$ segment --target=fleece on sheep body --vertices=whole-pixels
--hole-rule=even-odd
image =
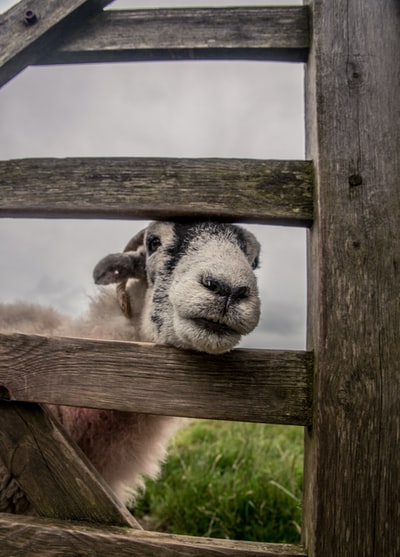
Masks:
[[[154,222],[132,239],[123,253],[107,255],[96,266],[94,276],[96,283],[105,284],[91,301],[88,312],[75,320],[62,315],[50,308],[44,308],[27,303],[0,305],[0,331],[107,339],[166,343],[177,347],[217,354],[231,350],[243,335],[254,329],[260,317],[260,303],[254,270],[258,263],[259,244],[253,235],[240,227],[228,224],[218,224],[206,221],[188,224],[172,222]],[[167,443],[181,420],[164,416],[59,406],[50,408],[73,439],[80,447],[116,493],[125,501],[129,500],[132,491],[142,484],[144,475],[154,477],[165,454]],[[17,485],[0,463],[0,510],[11,512],[27,504]],[[123,291],[129,300],[129,316],[121,310],[121,304],[115,289],[115,283],[123,287]]]
[[[179,419],[171,417],[126,412],[68,407],[63,406],[58,408],[50,407],[74,440],[117,495],[125,502],[134,496],[134,490],[143,485],[143,475],[154,479],[159,471],[159,464],[165,459],[167,443],[181,424]]]

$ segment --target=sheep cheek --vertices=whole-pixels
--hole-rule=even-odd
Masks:
[[[259,322],[261,314],[260,299],[257,295],[246,301],[246,303],[241,305],[241,312],[242,320],[245,325],[246,330],[242,334],[248,334],[255,329]]]

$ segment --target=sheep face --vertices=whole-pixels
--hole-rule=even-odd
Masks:
[[[143,266],[147,282],[147,288],[141,322],[141,339],[173,345],[177,347],[217,354],[231,350],[240,340],[242,335],[250,333],[258,323],[260,315],[260,303],[254,270],[258,264],[260,246],[253,234],[236,225],[202,221],[189,224],[170,222],[152,222],[143,234],[139,235],[128,244],[126,253],[121,254],[121,265],[118,267],[118,255],[108,256],[96,267],[95,274],[96,282],[105,283],[111,282],[110,276],[126,276],[128,269],[136,269],[130,276],[140,278]],[[133,303],[137,281],[127,285],[127,292]],[[138,245],[138,237],[144,243]],[[130,251],[133,245],[136,251]],[[146,259],[143,265],[143,253]]]
[[[258,323],[260,312],[260,305],[256,280],[252,267],[257,264],[259,247],[254,237],[240,229],[231,225],[203,222],[192,225],[172,224],[166,225],[157,223],[149,227],[146,238],[148,280],[153,284],[151,319],[157,331],[157,338],[162,342],[185,348],[216,354],[230,350],[239,342],[242,335],[251,332]],[[159,245],[154,252],[154,244]]]

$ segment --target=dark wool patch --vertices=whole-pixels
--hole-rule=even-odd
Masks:
[[[151,319],[154,323],[156,327],[159,335],[161,331],[164,324],[165,306],[168,302],[169,295],[167,289],[167,283],[164,272],[162,272],[159,277],[158,284],[155,285],[153,296],[153,310],[151,314]]]
[[[155,325],[156,329],[159,335],[162,328],[164,322],[161,316],[158,312],[152,312],[151,316],[151,320]]]
[[[188,246],[195,236],[194,230],[195,224],[188,224],[174,223],[174,242],[167,250],[168,258],[165,263],[164,269],[167,276],[171,275],[181,257],[188,251]]]
[[[166,269],[170,273],[176,265],[180,258],[187,253],[190,243],[201,234],[204,232],[208,233],[212,236],[216,236],[222,238],[226,238],[226,231],[231,237],[231,241],[235,238],[240,249],[247,255],[246,249],[247,245],[246,237],[243,230],[233,224],[198,221],[190,224],[176,223],[174,225],[175,240],[173,245],[168,248],[168,254],[170,258],[167,263]]]
[[[164,323],[163,314],[163,306],[165,302],[166,298],[166,294],[162,291],[155,290],[153,297],[153,310],[151,314],[151,319],[155,325],[158,333],[160,332]]]
[[[233,225],[226,225],[229,226],[232,231],[235,235],[237,239],[240,249],[247,255],[248,255],[246,250],[247,244],[246,238],[244,230],[241,229]]]

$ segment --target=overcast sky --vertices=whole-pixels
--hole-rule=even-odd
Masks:
[[[243,157],[273,159],[304,159],[303,86],[303,68],[301,64],[284,64],[261,62],[198,62],[141,63],[28,68],[0,90],[0,158],[97,156]],[[120,250],[144,222],[0,219],[1,301],[28,300],[52,305],[75,315],[85,310],[88,295],[92,294],[91,276],[93,265],[106,254]],[[246,225],[260,238],[263,248],[259,281],[263,304],[261,325],[244,342],[242,346],[303,349],[305,344],[305,230],[295,228]],[[135,1],[121,0],[114,3],[113,7],[224,5],[244,5],[244,1]],[[15,2],[0,0],[0,12]],[[251,4],[284,4],[276,0],[271,2],[252,0]]]

